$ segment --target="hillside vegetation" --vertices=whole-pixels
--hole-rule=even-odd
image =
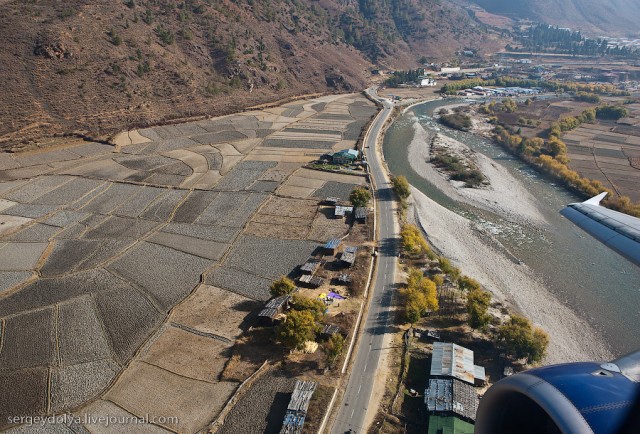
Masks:
[[[27,146],[47,136],[74,133],[105,137],[124,129],[199,115],[217,115],[233,112],[252,105],[308,93],[360,90],[365,86],[374,67],[415,67],[418,57],[448,58],[456,50],[469,45],[486,52],[505,46],[499,37],[471,19],[465,11],[437,0],[265,0],[117,0],[113,2],[22,0],[0,1],[0,62],[3,66],[0,70],[0,147],[9,148]]]

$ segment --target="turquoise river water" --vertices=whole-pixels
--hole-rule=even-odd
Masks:
[[[486,139],[468,133],[452,130],[439,125],[431,116],[436,108],[452,103],[451,101],[437,100],[416,106],[397,119],[385,135],[383,147],[385,157],[392,174],[406,176],[410,183],[439,204],[485,226],[506,248],[535,272],[555,296],[588,322],[603,336],[616,356],[640,349],[640,268],[634,265],[589,236],[558,213],[566,204],[582,200],[565,189],[539,176],[537,172]],[[416,119],[426,130],[434,130],[460,141],[504,166],[542,203],[540,210],[550,223],[549,229],[531,228],[509,222],[498,215],[454,201],[413,170],[408,160],[408,148],[413,138]]]

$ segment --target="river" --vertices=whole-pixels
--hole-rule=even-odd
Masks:
[[[450,101],[438,100],[416,106],[398,118],[385,134],[383,146],[384,157],[393,175],[405,175],[410,183],[439,204],[484,226],[514,255],[535,273],[551,293],[592,326],[610,346],[609,350],[617,356],[640,349],[640,337],[637,332],[640,324],[640,268],[631,263],[589,236],[558,213],[566,204],[582,200],[565,189],[539,176],[537,172],[490,141],[472,134],[449,129],[438,124],[431,116],[436,108],[452,103]],[[408,147],[413,139],[415,121],[427,130],[434,130],[462,142],[507,168],[540,202],[540,211],[551,225],[542,227],[533,227],[512,222],[500,215],[457,202],[445,194],[413,170],[408,160]]]

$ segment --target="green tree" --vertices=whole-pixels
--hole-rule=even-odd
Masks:
[[[396,177],[392,177],[393,188],[396,194],[403,200],[408,198],[411,192],[410,185],[407,180],[404,176],[401,175]]]
[[[499,338],[509,353],[518,358],[525,358],[530,362],[539,362],[544,357],[549,341],[549,337],[542,329],[532,326],[530,320],[518,315],[512,315],[509,321],[500,327],[498,334]]]
[[[343,350],[345,340],[341,333],[334,333],[328,340],[324,345],[324,349],[327,356],[327,363],[330,368],[333,367],[336,360],[339,357]]]
[[[274,281],[270,287],[270,291],[273,296],[279,296],[289,294],[295,289],[295,285],[293,281],[285,276],[281,276],[278,280]]]
[[[356,207],[365,207],[368,203],[371,198],[371,193],[366,189],[362,187],[355,187],[351,192],[349,198],[352,204]]]
[[[486,327],[491,319],[491,316],[487,313],[491,300],[491,295],[489,292],[485,291],[478,287],[479,288],[472,289],[467,295],[466,308],[469,315],[469,323],[472,328],[479,329]]]
[[[319,328],[312,313],[308,311],[303,311],[291,310],[287,315],[287,319],[276,328],[276,335],[278,340],[288,347],[294,349],[303,349],[305,342],[314,340]]]
[[[300,311],[307,311],[311,313],[316,321],[319,321],[323,317],[326,310],[325,304],[320,300],[316,298],[311,298],[298,295],[294,295],[293,300],[293,305],[295,310]]]

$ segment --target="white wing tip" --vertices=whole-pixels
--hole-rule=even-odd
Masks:
[[[602,192],[596,196],[589,199],[583,202],[584,204],[595,205],[600,205],[600,202],[606,197],[608,193],[606,192]]]

